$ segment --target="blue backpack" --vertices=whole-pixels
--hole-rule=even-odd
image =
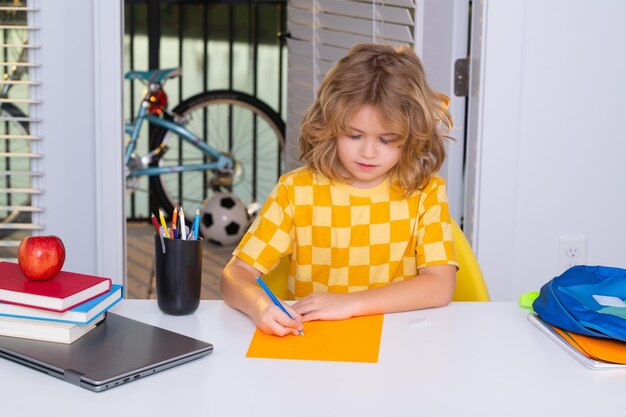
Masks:
[[[612,267],[596,266],[574,266],[545,284],[532,304],[532,308],[541,319],[550,324],[568,331],[588,336],[617,339],[626,342],[626,270]]]

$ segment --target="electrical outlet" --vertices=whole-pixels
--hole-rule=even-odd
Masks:
[[[587,240],[586,236],[578,235],[576,236],[560,236],[559,240],[557,274],[560,274],[566,270],[573,266],[586,264],[587,258]]]

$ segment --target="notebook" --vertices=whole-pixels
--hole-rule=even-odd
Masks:
[[[212,344],[189,337],[112,313],[108,313],[106,319],[95,329],[71,344],[61,344],[42,341],[0,336],[0,356],[30,367],[89,390],[99,392],[130,382],[196,359],[209,354],[213,349]]]
[[[564,350],[571,356],[589,369],[598,369],[619,368],[624,369],[626,365],[619,363],[609,362],[590,357],[579,350],[568,340],[563,337],[560,333],[533,313],[528,314],[528,320]]]

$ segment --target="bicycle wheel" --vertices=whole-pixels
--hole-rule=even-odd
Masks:
[[[279,115],[261,101],[245,93],[219,90],[201,93],[181,102],[172,112],[184,118],[184,125],[215,149],[231,154],[240,164],[241,172],[232,186],[222,191],[231,192],[241,198],[245,204],[265,201],[284,169],[284,161],[283,154],[285,125]],[[170,214],[177,203],[187,210],[185,214],[188,220],[192,220],[195,213],[195,208],[203,205],[204,201],[212,195],[211,179],[216,173],[209,171],[188,171],[151,177],[151,185],[162,208]],[[162,167],[197,164],[211,161],[211,157],[196,147],[181,139],[174,133],[165,129],[158,129],[154,141],[155,146],[165,142],[167,149],[155,164]]]
[[[0,189],[6,190],[0,194],[0,236],[12,230],[2,229],[1,223],[21,223],[30,222],[30,212],[24,211],[19,207],[30,206],[30,198],[28,194],[19,190],[30,188],[30,176],[26,174],[30,169],[30,159],[22,155],[30,152],[30,141],[23,136],[28,135],[29,129],[28,123],[22,120],[13,120],[17,118],[24,118],[28,117],[18,108],[11,103],[1,103],[0,108]]]

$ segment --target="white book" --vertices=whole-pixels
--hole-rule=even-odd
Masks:
[[[574,347],[550,326],[534,314],[530,313],[528,316],[528,320],[571,356],[589,369],[625,368],[626,365],[622,364],[601,361],[593,359],[587,356]]]
[[[101,315],[95,320],[88,324],[73,324],[69,323],[44,320],[38,320],[7,317],[0,317],[0,336],[6,336],[70,344],[92,330],[105,319],[106,313]]]

